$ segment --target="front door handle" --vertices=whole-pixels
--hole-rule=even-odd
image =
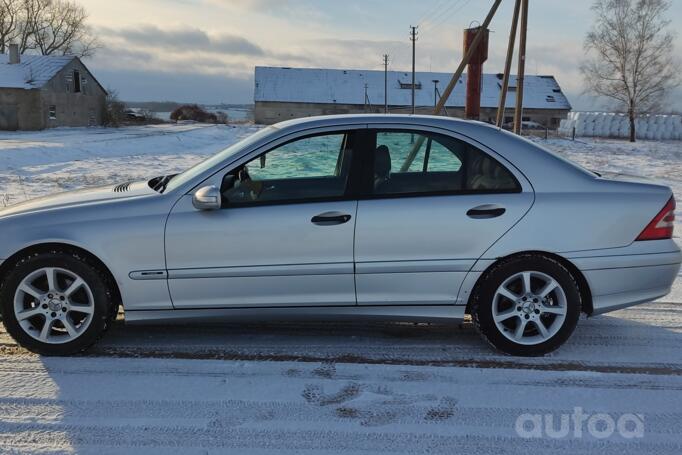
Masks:
[[[324,226],[343,224],[347,222],[352,218],[351,215],[339,212],[327,212],[314,216],[311,220],[312,223],[317,225]]]
[[[482,219],[493,218],[498,217],[502,215],[506,212],[505,208],[499,205],[495,204],[485,204],[473,208],[467,211],[467,216],[474,219]]]

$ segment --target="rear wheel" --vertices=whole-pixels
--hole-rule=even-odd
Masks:
[[[29,256],[19,261],[5,277],[0,294],[4,323],[9,334],[22,346],[34,352],[45,355],[69,355],[85,350],[99,339],[109,324],[113,305],[110,291],[105,279],[95,267],[84,258],[72,253],[53,251]]]
[[[474,296],[472,315],[477,328],[486,340],[499,350],[511,355],[532,356],[543,355],[556,349],[564,343],[573,332],[579,318],[581,301],[578,285],[569,270],[556,260],[542,255],[529,254],[517,256],[502,262],[486,273]]]

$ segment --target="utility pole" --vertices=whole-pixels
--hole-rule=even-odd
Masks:
[[[365,111],[367,111],[367,108],[370,103],[369,104],[368,89],[368,85],[366,82],[364,85],[364,103]]]
[[[410,37],[411,42],[412,40],[412,87],[411,96],[412,114],[415,114],[415,86],[416,82],[415,77],[415,66],[416,54],[417,26],[410,26],[411,30]]]
[[[514,124],[514,133],[521,134],[522,124],[523,98],[525,69],[526,47],[527,28],[528,16],[528,0],[522,0],[521,13],[521,25],[519,41],[519,56],[517,81],[516,102]]]
[[[497,114],[496,125],[498,128],[502,126],[504,122],[506,106],[506,98],[508,90],[511,67],[514,51],[515,39],[517,32],[518,21],[520,6],[522,0],[516,0],[513,15],[505,64],[502,87],[501,90]]]
[[[388,113],[388,67],[389,57],[388,53],[383,55],[384,65],[384,113]]]
[[[438,99],[438,90],[437,85],[438,87],[439,80],[432,80],[432,81],[434,84],[434,108],[436,107]]]

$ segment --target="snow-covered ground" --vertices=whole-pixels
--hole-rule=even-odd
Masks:
[[[497,355],[481,342],[470,323],[454,326],[372,323],[235,324],[210,327],[116,327],[86,356],[62,359],[37,357],[20,350],[0,327],[0,453],[146,453],[165,454],[206,453],[521,453],[682,454],[682,435],[678,425],[682,416],[682,277],[673,293],[659,301],[581,321],[575,334],[561,350],[541,359],[518,359]],[[166,125],[118,129],[62,129],[32,133],[0,133],[0,203],[15,203],[29,197],[96,184],[126,181],[179,171],[257,129],[243,126]],[[537,141],[593,170],[649,176],[664,181],[682,195],[682,143],[674,142],[571,141],[555,139]],[[556,437],[564,418],[568,434]],[[575,413],[582,413],[584,420],[576,428]],[[677,236],[682,233],[678,208]]]
[[[191,124],[179,125],[165,124],[115,129],[105,128],[63,128],[37,132],[0,132],[0,206],[10,204],[41,195],[88,186],[143,179],[184,170],[206,157],[219,151],[241,138],[253,133],[259,127]]]

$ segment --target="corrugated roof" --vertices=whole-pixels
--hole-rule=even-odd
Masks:
[[[384,71],[264,67],[256,67],[254,101],[354,104],[364,104],[365,84],[371,105],[384,105]],[[541,76],[531,75],[524,78],[524,108],[571,109],[570,104],[553,76]],[[450,73],[416,72],[416,85],[422,89],[416,89],[415,102],[417,106],[434,106],[434,80],[439,80],[438,89],[442,92],[452,76]],[[388,104],[394,106],[411,106],[411,72],[388,71]],[[495,74],[484,74],[482,84],[481,107],[497,108],[501,88],[501,77]],[[465,98],[466,73],[460,79],[448,100],[446,107],[463,107]],[[506,102],[506,107],[513,108],[515,104],[514,90],[510,90]],[[516,87],[516,76],[511,76],[510,85]]]
[[[67,56],[21,55],[21,60],[19,64],[8,64],[9,56],[6,54],[0,54],[0,88],[10,88],[29,89],[40,88],[55,76],[59,71],[76,58],[75,56]]]

